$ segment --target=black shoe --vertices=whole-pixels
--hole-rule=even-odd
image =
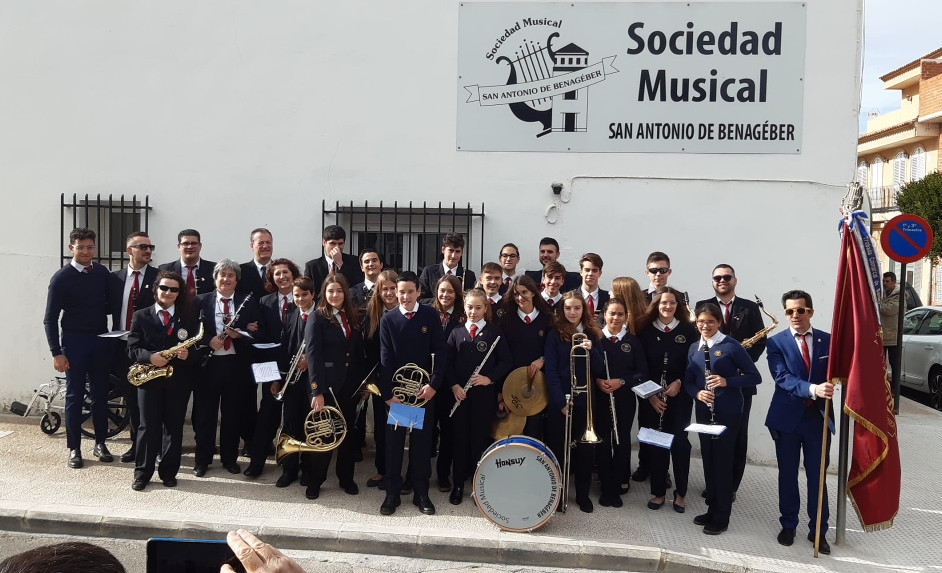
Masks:
[[[134,447],[132,447],[129,449],[120,456],[120,462],[125,463],[134,462],[136,457],[136,452]]]
[[[611,507],[612,505],[611,498],[612,497],[606,494],[601,494],[599,498],[599,505],[603,507]]]
[[[367,487],[376,487],[383,483],[384,477],[382,476],[377,477],[379,478],[373,477],[375,478],[369,478],[366,483]]]
[[[320,486],[314,485],[310,485],[306,487],[305,497],[310,500],[316,500],[319,496]]]
[[[647,508],[651,510],[660,510],[664,505],[666,501],[666,497],[664,501],[663,499],[660,503],[653,501],[653,499],[647,502]]]
[[[712,522],[713,518],[713,513],[709,512],[696,516],[693,521],[695,525],[706,525]]]
[[[830,555],[830,547],[827,541],[824,536],[821,536],[819,543],[819,552],[823,554]],[[809,532],[807,538],[813,545],[814,541],[814,537],[813,533]]]
[[[237,474],[241,473],[241,468],[238,463],[234,462],[230,462],[232,463],[222,465],[230,474]]]
[[[733,492],[731,499],[732,502],[735,502],[737,499],[737,493],[735,492]]]
[[[711,523],[705,525],[703,529],[703,533],[710,535],[718,535],[728,530],[728,525],[720,525]]]
[[[619,495],[624,495],[628,493],[630,489],[630,482],[628,482],[619,487]]]
[[[642,482],[648,479],[649,473],[646,468],[638,467],[631,475],[631,480],[638,482]]]
[[[349,495],[359,495],[359,489],[356,483],[352,481],[346,484],[341,484],[341,488]]]
[[[791,546],[794,541],[796,530],[793,528],[783,528],[777,536],[777,540],[780,545],[787,546]]]
[[[162,483],[165,487],[170,488],[176,487],[177,485],[177,479],[174,477],[169,477],[171,478],[162,479]]]
[[[260,476],[262,473],[262,468],[251,464],[244,470],[243,475],[252,478]]]
[[[135,491],[143,491],[147,485],[147,481],[140,479],[135,479],[132,484],[131,488]]]
[[[682,506],[676,503],[677,498],[677,494],[676,489],[673,493],[672,507],[674,511],[678,513],[685,513],[685,506]]]
[[[69,456],[68,463],[68,467],[75,469],[83,468],[83,461],[81,451],[80,449],[72,449]]]
[[[406,495],[412,493],[413,489],[412,480],[408,478],[403,481],[400,491],[400,495]]]
[[[283,471],[283,473],[276,482],[275,486],[279,488],[283,488],[287,487],[293,483],[298,477],[296,473],[291,472],[287,471]]]
[[[420,512],[426,515],[431,515],[435,514],[435,507],[427,495],[420,495],[415,498],[413,503],[419,508]]]
[[[441,492],[447,492],[452,490],[452,483],[448,477],[438,479],[438,490]]]
[[[396,509],[401,503],[400,496],[398,495],[392,495],[394,496],[387,495],[385,499],[380,508],[380,513],[387,516],[395,513]]]
[[[100,462],[104,462],[106,463],[113,462],[113,456],[109,451],[104,443],[100,443],[95,446],[93,453],[94,456],[97,457]]]
[[[308,475],[303,473],[300,473],[299,484],[303,487],[310,485],[310,479]]]
[[[611,503],[611,507],[615,508],[619,508],[623,506],[623,501],[619,495],[612,494],[609,499]]]
[[[463,487],[455,487],[451,492],[449,498],[449,502],[453,505],[461,505],[463,498]]]
[[[206,473],[207,469],[207,465],[203,464],[196,464],[193,469],[193,474],[197,477],[204,477]]]
[[[708,497],[707,496],[707,491],[704,489],[701,493],[701,497],[704,498]]]
[[[576,501],[579,506],[580,510],[586,513],[592,513],[594,509],[593,503],[591,501],[588,497],[583,498],[577,497]]]

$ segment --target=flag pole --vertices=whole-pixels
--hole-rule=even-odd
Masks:
[[[841,408],[839,439],[838,478],[836,509],[836,523],[835,544],[839,546],[844,545],[846,532],[847,489],[848,469],[848,460],[850,417],[844,412],[845,398],[845,393],[842,383],[841,388],[840,404]]]
[[[819,547],[821,536],[820,530],[822,515],[822,503],[825,484],[826,462],[828,450],[828,431],[829,413],[831,405],[831,398],[825,398],[825,403],[824,420],[822,434],[822,445],[819,475],[819,483],[817,495],[817,507],[815,527],[814,553],[814,557],[818,559],[819,553]]]

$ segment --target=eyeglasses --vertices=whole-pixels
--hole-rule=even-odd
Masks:
[[[725,275],[717,275],[712,277],[713,281],[716,282],[730,282],[735,278],[733,275],[727,274]]]
[[[199,242],[182,242],[178,244],[185,248],[198,246],[202,243]]]
[[[95,245],[84,246],[82,245],[72,245],[72,249],[76,251],[94,251],[96,247]]]
[[[803,307],[798,307],[794,308],[785,309],[785,314],[790,317],[794,314],[803,315],[807,312],[812,311],[814,309]]]
[[[663,301],[659,301],[659,305],[668,306],[677,306],[678,303],[675,301],[671,301],[661,300]]]
[[[153,251],[156,249],[156,245],[150,244],[133,244],[129,246],[131,247],[129,248],[136,248],[142,250],[149,250]]]
[[[515,254],[506,253],[502,253],[498,256],[501,258],[514,259],[519,258],[519,255]]]
[[[695,322],[699,326],[716,326],[719,322],[715,320],[699,320]]]
[[[659,274],[667,274],[672,270],[668,267],[661,267],[659,268],[649,268],[648,267],[647,272],[654,275]]]
[[[164,292],[179,293],[181,289],[178,287],[174,287],[162,284],[160,284],[159,286],[158,284],[158,289]]]

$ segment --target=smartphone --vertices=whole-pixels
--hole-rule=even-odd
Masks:
[[[224,540],[175,539],[171,538],[152,538],[147,541],[146,549],[147,557],[147,573],[218,573],[223,564],[229,564],[238,573],[244,573],[245,569],[235,556],[232,550]]]

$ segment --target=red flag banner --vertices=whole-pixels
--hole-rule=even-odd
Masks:
[[[884,361],[881,330],[867,260],[873,260],[872,243],[862,222],[851,216],[841,224],[842,240],[831,339],[828,377],[834,384],[843,383],[845,400],[844,413],[855,421],[852,459],[848,479],[848,491],[860,521],[866,532],[891,527],[898,511],[901,485],[901,470],[892,395]]]

